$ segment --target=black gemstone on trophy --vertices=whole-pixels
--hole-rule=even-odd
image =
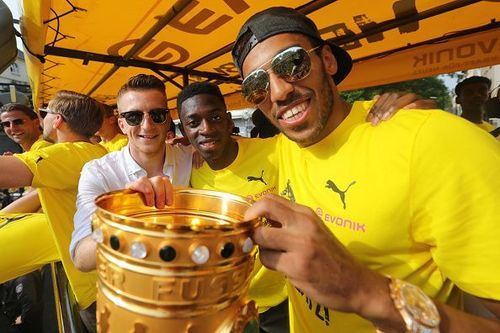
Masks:
[[[221,253],[220,253],[223,258],[227,258],[231,257],[231,256],[234,252],[235,248],[234,244],[229,242],[229,243],[224,244],[223,248],[221,249]]]
[[[113,250],[119,250],[120,246],[120,242],[119,238],[116,235],[112,235],[110,238],[110,245]]]
[[[176,251],[173,247],[169,246],[164,246],[164,247],[160,249],[159,254],[160,258],[164,261],[169,262],[175,259],[176,255]]]

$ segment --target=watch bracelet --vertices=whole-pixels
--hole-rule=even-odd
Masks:
[[[425,327],[424,324],[419,325],[417,321],[411,318],[409,314],[404,305],[400,296],[402,283],[405,283],[410,284],[410,283],[397,278],[386,275],[389,280],[389,286],[390,296],[396,309],[400,314],[405,324],[406,328],[405,333],[439,333],[439,327],[435,328]],[[376,327],[375,333],[388,333]],[[419,287],[412,285],[417,288]]]

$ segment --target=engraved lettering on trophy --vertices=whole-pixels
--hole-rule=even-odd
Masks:
[[[99,269],[98,271],[101,278],[102,279],[107,282],[112,286],[118,288],[123,288],[123,283],[125,280],[125,276],[120,268],[114,265],[110,264],[105,264],[103,260],[99,265]]]
[[[152,282],[153,292],[153,299],[156,300],[163,300],[169,296],[172,296],[175,292],[175,290],[176,282],[174,278],[160,278],[154,277]]]
[[[216,276],[210,280],[208,289],[213,293],[214,293],[218,296],[222,296],[230,291],[230,282],[229,278],[231,278],[225,274],[224,275],[220,275]]]
[[[247,265],[245,265],[245,266],[234,271],[232,275],[233,287],[234,290],[239,288],[243,286],[246,280],[247,275],[246,270],[247,272]]]
[[[119,288],[123,288],[123,283],[125,280],[125,275],[124,275],[122,270],[114,265],[109,265],[108,268],[108,280],[112,286]]]
[[[184,300],[189,301],[198,299],[202,293],[203,286],[202,284],[202,280],[200,279],[192,278],[190,279],[182,279],[180,283],[181,287],[181,296]]]

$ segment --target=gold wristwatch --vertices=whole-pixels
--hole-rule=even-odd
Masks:
[[[418,287],[410,283],[394,278],[390,278],[391,280],[389,285],[390,291],[390,295],[396,308],[400,313],[405,323],[406,327],[408,333],[439,333],[440,315],[432,299],[428,296]]]

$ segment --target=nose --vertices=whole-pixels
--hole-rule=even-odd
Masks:
[[[208,136],[214,132],[214,128],[211,124],[210,122],[205,119],[205,120],[202,121],[200,127],[200,134],[206,136]]]
[[[144,112],[143,117],[142,124],[141,122],[141,127],[145,128],[149,128],[154,126],[154,124],[155,124],[150,115],[148,112]]]
[[[293,92],[294,88],[293,84],[287,81],[275,74],[271,72],[269,75],[269,95],[270,99],[273,103],[286,100],[289,94]]]

